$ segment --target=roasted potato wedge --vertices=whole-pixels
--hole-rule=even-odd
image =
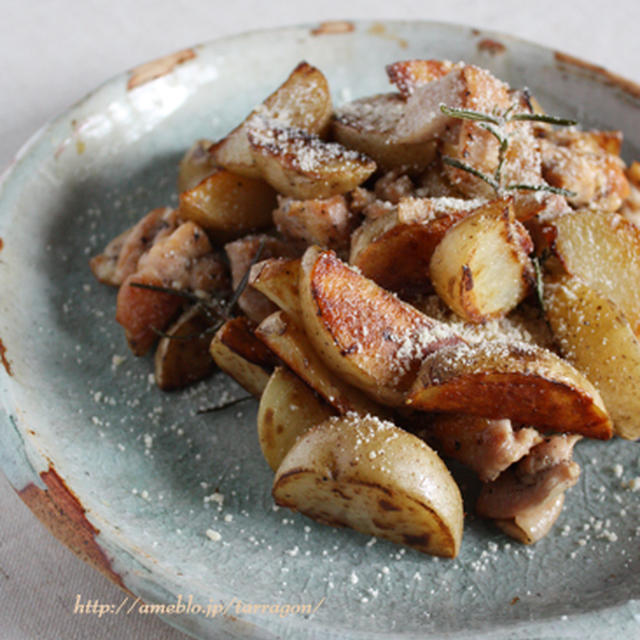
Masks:
[[[337,258],[333,252],[310,246],[302,258],[300,278],[300,298],[305,329],[309,339],[329,369],[379,402],[393,406],[403,406],[406,392],[412,384],[420,364],[425,356],[447,344],[454,344],[462,340],[451,328],[428,317],[352,269]]]
[[[336,413],[330,406],[323,401],[297,376],[285,367],[276,367],[261,396],[257,419],[259,444],[264,457],[273,471],[277,470],[285,456],[299,437],[312,427],[318,425]]]
[[[302,319],[302,314],[299,297],[299,287],[300,259],[271,258],[253,265],[250,272],[249,285],[264,295],[289,316],[299,326],[303,326]]]
[[[353,233],[349,262],[357,267],[363,274],[384,288],[406,296],[431,291],[431,281],[429,275],[429,264],[434,251],[448,230],[457,222],[469,214],[473,206],[465,205],[465,201],[448,199],[444,205],[437,199],[421,198],[402,198],[395,209],[377,218],[367,220]]]
[[[333,375],[315,351],[304,331],[289,317],[283,311],[277,311],[264,320],[256,330],[256,336],[303,380],[329,404],[341,413],[353,412],[378,415],[382,414],[382,409],[360,391]]]
[[[184,311],[159,341],[155,353],[155,379],[158,386],[164,390],[171,390],[184,387],[208,376],[215,370],[215,364],[209,352],[211,337],[210,329],[213,323],[213,319],[203,310],[196,306]]]
[[[586,210],[582,210],[561,215],[547,222],[543,230],[552,251],[559,259],[567,272],[573,275],[617,305],[624,314],[636,335],[640,335],[640,287],[636,286],[640,279],[640,229],[618,214]]]
[[[544,430],[581,434],[591,438],[608,439],[612,434],[612,424],[599,393],[587,379],[569,364],[551,352],[525,343],[504,343],[496,341],[471,345],[461,344],[440,348],[425,358],[417,378],[408,396],[407,404],[413,408],[425,411],[451,411],[493,418],[509,418],[515,423],[532,425]]]
[[[534,248],[524,227],[516,220],[511,200],[499,199],[481,207],[460,221],[448,230],[433,252],[429,266],[429,271],[435,290],[448,306],[465,320],[479,323],[495,317],[503,317],[518,305],[528,294],[534,279],[534,269],[528,255]]]
[[[280,193],[301,200],[330,197],[348,192],[364,182],[376,169],[375,162],[360,152],[349,149],[335,142],[325,142],[320,138],[300,129],[287,128],[271,121],[249,128],[248,135],[252,156],[261,176]]]
[[[218,330],[210,344],[210,354],[219,368],[227,373],[243,387],[252,394],[259,397],[266,386],[277,359],[273,353],[255,336],[252,323],[246,318],[238,317],[228,321]]]
[[[598,389],[613,420],[615,432],[619,436],[630,439],[640,438],[640,346],[640,342],[618,306],[573,276],[567,274],[545,275],[544,284],[544,305],[546,317],[551,327],[562,355],[592,382]]]
[[[260,179],[243,177],[223,169],[216,169],[213,173],[193,188],[180,194],[179,212],[185,219],[192,220],[202,226],[216,242],[221,243],[234,239],[250,231],[272,226],[272,212],[277,203],[275,191],[267,183]]]
[[[211,147],[210,151],[214,160],[220,165],[235,173],[248,177],[259,178],[260,174],[254,163],[247,137],[247,130],[258,117],[277,121],[285,125],[303,129],[308,132],[322,136],[327,130],[332,112],[332,103],[328,84],[324,75],[316,68],[303,61],[293,71],[284,83],[247,117],[245,121],[235,129],[225,138]]]
[[[339,108],[332,124],[333,138],[349,149],[354,149],[372,158],[381,169],[386,170],[403,167],[415,172],[426,168],[436,157],[437,141],[412,143],[396,142],[393,138],[396,128],[405,108],[405,100],[400,94],[388,93],[356,100]]]
[[[320,522],[335,526],[347,526],[366,534],[380,536],[433,555],[456,557],[462,537],[463,509],[459,489],[442,461],[423,441],[391,424],[369,416],[361,417],[350,414],[339,418],[331,418],[302,435],[287,454],[278,469],[272,491],[276,503],[300,512]]]
[[[209,150],[213,143],[210,140],[202,139],[196,141],[187,151],[179,163],[177,184],[179,193],[190,190],[199,184],[203,180],[214,172],[217,166]]]

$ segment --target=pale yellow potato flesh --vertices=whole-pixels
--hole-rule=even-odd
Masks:
[[[640,342],[619,307],[610,300],[576,278],[568,274],[545,275],[544,284],[544,303],[545,313],[562,355],[590,380],[599,391],[612,418],[616,434],[626,439],[636,439],[640,437]]]
[[[462,344],[442,348],[426,357],[407,400],[408,405],[417,410],[458,412],[490,418],[509,418],[515,423],[532,425],[542,430],[581,434],[590,438],[607,439],[612,436],[612,423],[599,393],[591,383],[571,365],[550,351],[525,343],[502,343],[496,341],[470,345]]]
[[[640,335],[640,286],[636,286],[640,281],[640,229],[628,220],[615,213],[586,210],[582,210],[560,215],[547,222],[545,230],[551,249],[560,260],[568,273],[580,279],[587,285],[617,305],[624,314],[636,335]]]
[[[297,376],[285,367],[276,367],[261,395],[257,418],[258,437],[262,453],[266,461],[275,473],[285,456],[299,437],[312,427],[317,425],[336,413],[329,405],[324,402]]]
[[[255,165],[247,136],[248,129],[257,118],[275,120],[285,125],[301,128],[310,133],[324,135],[329,125],[333,108],[328,84],[324,75],[316,68],[303,61],[293,71],[284,83],[260,105],[235,129],[226,137],[211,148],[212,157],[220,165],[235,173],[248,177],[259,178],[261,174]]]
[[[332,407],[342,414],[347,412],[370,413],[377,415],[382,413],[382,408],[360,391],[332,374],[315,351],[305,332],[283,311],[277,311],[265,319],[256,330],[256,336]]]
[[[194,221],[205,229],[216,242],[221,243],[237,238],[253,230],[269,227],[272,223],[272,212],[277,204],[275,191],[264,180],[240,176],[224,169],[217,169],[193,188],[180,194],[179,212],[183,218]]]
[[[310,246],[302,258],[300,278],[300,299],[305,330],[311,343],[326,365],[334,374],[360,389],[379,402],[392,406],[404,406],[406,392],[411,387],[424,356],[446,345],[461,342],[461,338],[448,326],[430,318],[346,265],[332,252]]]
[[[302,314],[299,297],[299,283],[300,259],[271,258],[253,265],[250,272],[249,284],[268,298],[296,322],[297,326],[302,326]]]
[[[284,458],[275,477],[272,493],[277,504],[296,510],[320,522],[335,526],[347,526],[366,534],[383,537],[433,555],[456,557],[462,537],[463,508],[459,489],[445,465],[435,452],[417,437],[387,422],[368,416],[363,417],[350,414],[340,418],[331,418],[302,435]]]
[[[534,279],[534,270],[523,244],[522,238],[526,231],[515,218],[514,210],[510,200],[496,200],[478,209],[458,222],[448,230],[433,252],[429,267],[430,276],[436,291],[441,298],[454,312],[467,321],[479,323],[494,318],[503,317],[518,305],[526,296]]]

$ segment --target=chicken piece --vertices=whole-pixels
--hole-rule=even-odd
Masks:
[[[552,435],[534,447],[522,460],[499,475],[497,479],[483,486],[476,505],[476,510],[479,515],[500,520],[516,518],[524,512],[559,496],[576,483],[580,474],[580,466],[571,459],[574,444],[582,437],[575,435]]]
[[[449,61],[431,60],[425,60],[420,59],[414,60],[400,61],[386,66],[386,71],[390,82],[394,84],[403,97],[407,98],[419,87],[439,79],[446,75],[454,69],[456,65]]]
[[[307,244],[315,244],[341,252],[345,252],[349,246],[351,234],[356,225],[357,215],[351,212],[343,195],[338,195],[325,199],[298,200],[278,196],[278,208],[273,211],[273,219],[279,232],[288,237],[303,241]]]
[[[104,284],[118,287],[121,283],[116,280],[115,274],[118,261],[122,248],[134,228],[130,228],[125,231],[110,241],[101,254],[94,256],[90,261],[90,267],[92,272],[98,281]]]
[[[407,174],[398,169],[396,169],[386,173],[376,181],[374,188],[375,194],[380,200],[391,202],[393,204],[398,204],[402,198],[414,196],[415,188],[411,179]]]
[[[132,286],[136,283],[204,294],[213,292],[228,293],[228,279],[226,266],[220,257],[213,253],[210,243],[204,231],[193,222],[188,222],[179,226],[173,233],[158,240],[138,261],[137,270],[126,278],[118,293],[116,319],[124,328],[129,345],[136,355],[144,355],[157,339],[157,331],[165,330],[186,301],[179,295]]]
[[[177,212],[170,208],[162,208],[153,209],[132,227],[118,236],[110,242],[102,253],[91,260],[90,265],[94,274],[99,281],[113,286],[120,286],[126,278],[135,272],[140,258],[156,241],[168,235],[174,231],[178,224]]]
[[[255,258],[261,243],[263,243],[263,249],[260,256],[260,260],[277,257],[287,257],[292,258],[299,257],[302,253],[303,247],[297,244],[283,241],[275,237],[263,234],[248,235],[227,244],[224,248],[229,260],[233,290],[237,289]],[[259,323],[270,314],[277,310],[276,305],[260,292],[248,286],[238,300],[238,306],[254,323]]]
[[[548,534],[561,512],[564,504],[565,494],[561,492],[560,496],[554,496],[543,502],[521,511],[513,519],[495,520],[495,525],[508,535],[524,544],[533,544]]]
[[[493,481],[507,468],[527,455],[534,446],[542,442],[542,437],[535,429],[527,427],[514,430],[509,419],[494,420],[461,414],[441,414],[435,416],[425,431],[426,437],[442,455],[455,459],[473,469],[483,482]]]
[[[553,186],[573,191],[576,195],[567,198],[569,202],[575,208],[587,207],[613,211],[618,210],[630,192],[629,183],[624,172],[624,165],[618,156],[605,149],[614,148],[609,141],[609,146],[604,142],[602,148],[592,137],[568,138],[564,136],[551,136],[541,140],[542,172],[546,181]]]

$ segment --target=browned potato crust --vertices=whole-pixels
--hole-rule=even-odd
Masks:
[[[408,406],[425,411],[452,411],[492,418],[508,418],[516,423],[533,425],[543,430],[581,434],[590,438],[607,439],[613,434],[611,421],[598,392],[589,381],[565,361],[549,351],[523,343],[515,344],[493,342],[468,346],[464,344],[441,348],[425,358],[424,362],[407,400]]]

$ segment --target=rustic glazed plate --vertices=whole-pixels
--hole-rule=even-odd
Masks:
[[[182,153],[197,137],[220,138],[285,78],[302,58],[326,72],[336,103],[388,89],[383,65],[413,56],[461,59],[486,67],[514,86],[528,86],[550,112],[578,118],[585,125],[625,130],[625,158],[640,158],[640,88],[595,67],[511,37],[440,23],[342,23],[329,28],[299,27],[247,34],[192,48],[110,80],[33,137],[4,177],[0,196],[0,352],[4,370],[0,371],[0,456],[2,468],[20,495],[69,545],[133,594],[127,604],[192,602],[190,613],[164,615],[168,622],[200,638],[370,638],[388,634],[403,638],[581,638],[640,635],[640,534],[640,494],[624,487],[639,472],[637,444],[622,441],[581,443],[576,456],[584,469],[579,484],[571,490],[561,519],[549,536],[532,548],[517,545],[480,520],[468,519],[461,555],[454,561],[439,560],[346,530],[334,530],[271,506],[271,472],[261,457],[255,431],[256,402],[250,401],[213,415],[197,411],[245,393],[221,375],[182,393],[162,394],[149,379],[152,362],[131,357],[114,318],[115,292],[93,281],[87,262],[108,240],[153,207],[175,203],[176,164]],[[195,603],[206,613],[193,613]]]

